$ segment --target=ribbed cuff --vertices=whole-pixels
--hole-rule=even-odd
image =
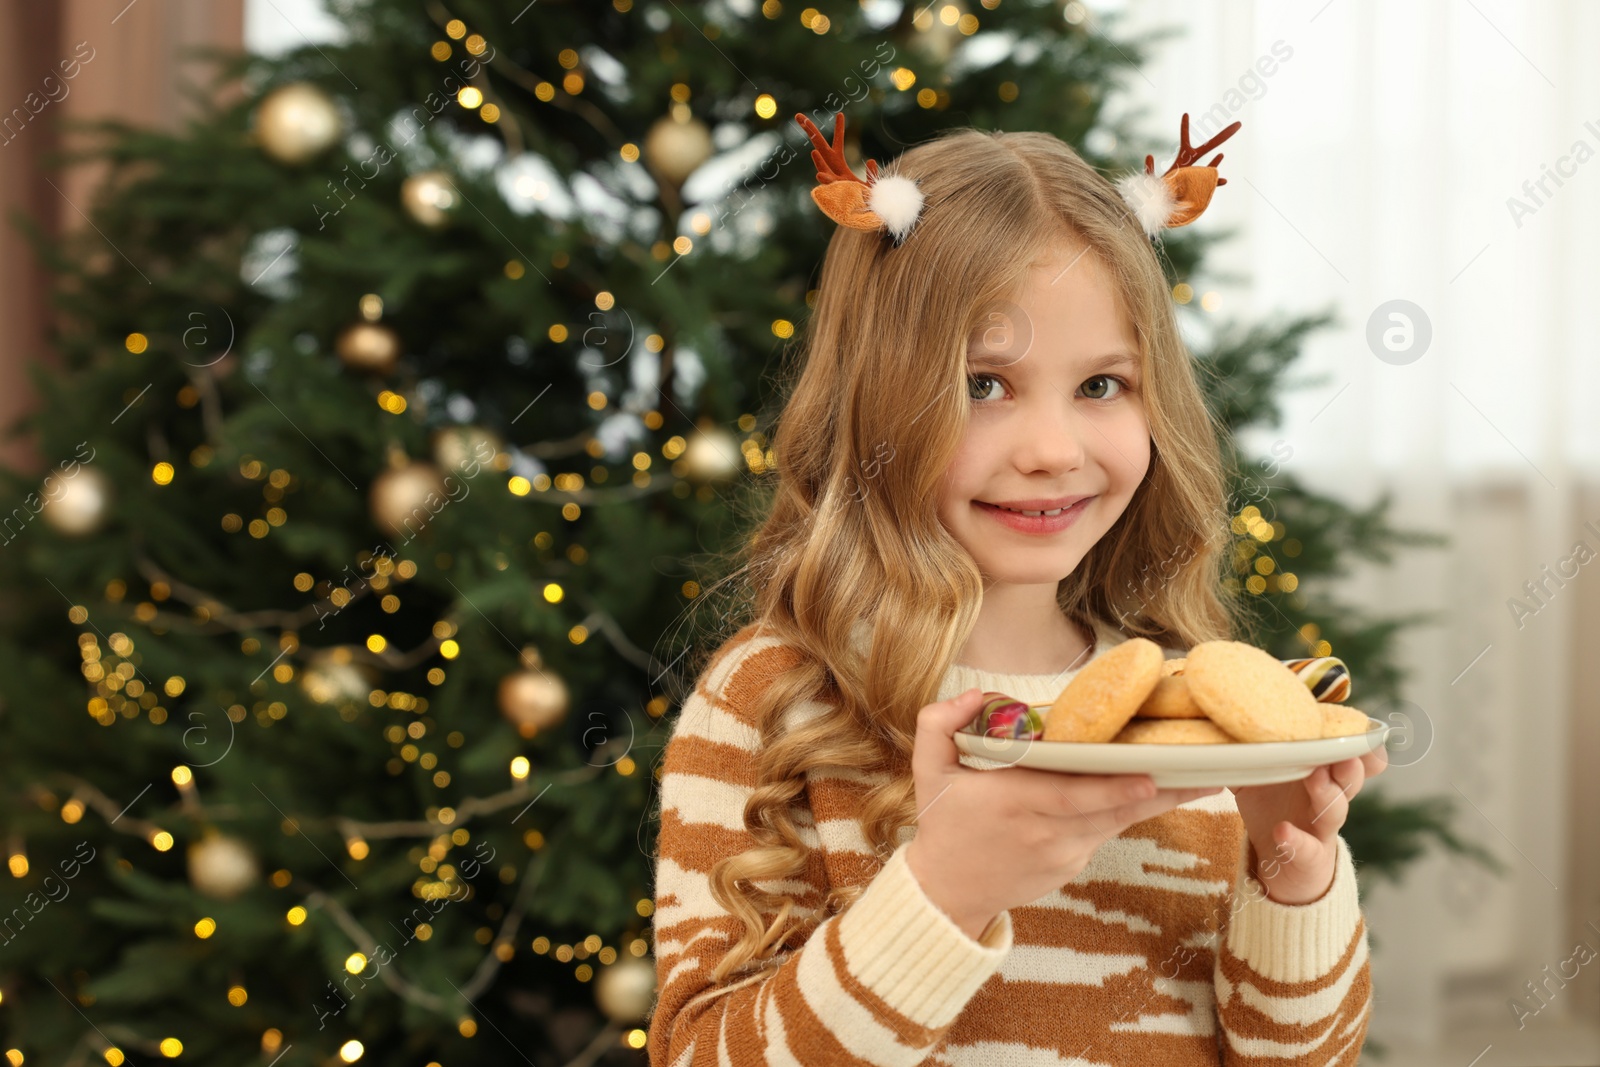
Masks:
[[[1336,837],[1337,855],[1332,883],[1323,896],[1307,904],[1291,905],[1270,900],[1262,883],[1249,873],[1251,846],[1247,835],[1242,846],[1236,881],[1236,910],[1229,923],[1226,948],[1264,978],[1287,982],[1307,981],[1328,974],[1347,950],[1361,918],[1353,859],[1343,836]]]
[[[858,899],[840,916],[839,937],[849,970],[887,1004],[911,1020],[931,1029],[950,1025],[970,999],[997,968],[1014,944],[1010,912],[1002,912],[986,929],[981,940],[972,939],[926,895],[906,861],[907,842],[900,845]]]

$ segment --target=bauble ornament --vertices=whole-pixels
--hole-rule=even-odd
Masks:
[[[110,481],[97,467],[80,463],[70,476],[64,472],[50,475],[41,491],[42,515],[51,526],[59,532],[71,536],[80,536],[92,533],[99,529],[109,509],[112,489]]]
[[[703,122],[689,114],[687,107],[680,104],[673,109],[673,113],[656,121],[647,133],[644,142],[644,160],[648,168],[660,178],[674,187],[680,186],[687,177],[714,153],[714,145],[710,131]]]
[[[447,224],[460,207],[462,198],[450,176],[443,171],[431,170],[408,176],[402,184],[400,196],[403,207],[414,220],[429,228],[440,228]]]
[[[595,997],[597,1004],[612,1022],[624,1026],[643,1021],[655,1001],[656,987],[656,968],[647,958],[626,956],[609,965],[601,967],[595,981]]]
[[[190,881],[197,892],[214,899],[227,900],[237,897],[254,885],[259,877],[259,868],[254,854],[245,843],[234,837],[211,830],[199,841],[190,846],[188,852],[188,869]]]
[[[731,433],[710,423],[701,423],[688,437],[682,459],[686,476],[700,484],[730,480],[738,474],[743,463],[743,458],[738,442]]]
[[[448,502],[447,490],[441,472],[430,462],[408,462],[402,458],[398,466],[393,463],[375,478],[369,494],[370,510],[375,523],[389,535],[411,541]]]
[[[340,646],[315,653],[299,677],[300,685],[311,699],[322,704],[335,705],[349,701],[365,701],[372,689],[373,681],[365,664],[356,662],[350,648]]]
[[[917,31],[911,41],[914,48],[929,59],[941,65],[948,62],[959,44],[966,36],[960,28],[960,20],[966,13],[960,0],[949,0],[934,10],[930,4],[912,22]]]
[[[490,431],[474,426],[456,426],[439,429],[433,436],[433,458],[443,471],[459,471],[465,475],[470,475],[492,464],[495,456],[505,448],[499,437]]]
[[[257,105],[253,121],[255,136],[263,151],[278,162],[294,165],[306,162],[336,144],[343,132],[343,121],[333,97],[308,82],[292,82],[271,90]]]
[[[541,663],[537,652],[529,648],[523,655],[524,669],[502,676],[497,693],[497,702],[503,716],[515,726],[522,737],[529,740],[540,731],[548,729],[560,723],[566,715],[570,704],[570,695],[566,685],[559,675]]]
[[[402,343],[398,334],[387,325],[377,322],[360,321],[352,324],[341,331],[335,341],[335,350],[339,358],[347,367],[363,373],[386,374],[392,371],[397,363],[402,350]]]

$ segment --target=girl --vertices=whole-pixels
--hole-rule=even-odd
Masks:
[[[1349,851],[1337,832],[1365,776],[1382,770],[1381,752],[1279,787],[1158,791],[1146,775],[1094,776],[963,765],[951,735],[976,716],[984,690],[1047,704],[1083,665],[1134,634],[1157,640],[1173,654],[1230,633],[1216,578],[1224,528],[1220,458],[1149,233],[1196,217],[1217,183],[1215,163],[1128,179],[1120,190],[1050,134],[952,130],[901,155],[892,174],[855,178],[841,158],[842,114],[831,147],[802,115],[822,182],[812,195],[841,226],[828,246],[806,356],[775,428],[775,495],[735,577],[750,598],[739,629],[709,658],[684,704],[663,758],[654,920],[658,991],[647,1040],[651,1066],[789,1064],[1355,1064],[1365,1036],[1371,999],[1366,938]],[[1221,141],[1190,149],[1185,115],[1182,165]]]

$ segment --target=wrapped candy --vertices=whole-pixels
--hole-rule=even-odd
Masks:
[[[1335,657],[1317,657],[1282,661],[1308,687],[1318,702],[1341,703],[1347,699],[1351,690],[1351,677],[1345,662]]]
[[[1044,709],[1031,707],[1025,703],[1005,694],[996,692],[984,692],[984,701],[975,720],[977,733],[986,736],[1010,739],[1038,740],[1042,735]]]

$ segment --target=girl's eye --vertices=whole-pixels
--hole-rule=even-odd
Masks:
[[[992,374],[976,374],[968,376],[969,399],[981,401],[992,398],[984,394],[984,381],[998,384],[1000,380]]]
[[[1085,397],[1092,399],[1108,399],[1119,394],[1124,387],[1120,380],[1106,375],[1097,375],[1085,381],[1080,390]]]

